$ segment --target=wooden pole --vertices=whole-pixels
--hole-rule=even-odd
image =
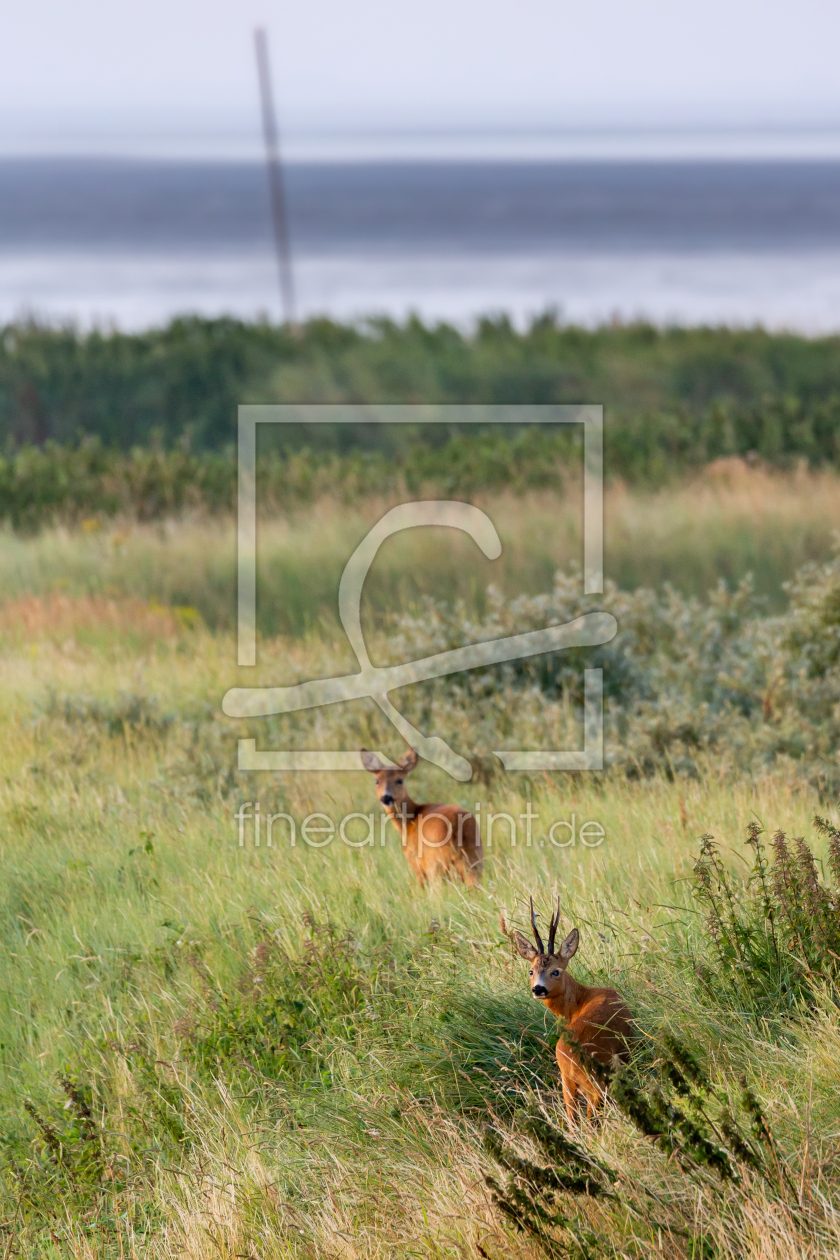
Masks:
[[[264,139],[265,143],[269,192],[278,267],[281,301],[285,321],[294,331],[296,324],[295,297],[291,258],[286,200],[271,82],[267,35],[264,28],[257,28],[254,33]]]

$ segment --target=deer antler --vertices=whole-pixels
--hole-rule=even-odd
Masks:
[[[531,916],[531,920],[533,932],[537,946],[539,950],[540,954],[545,954],[545,949],[539,934],[536,922],[533,898],[530,898]]]
[[[548,954],[554,954],[555,937],[557,929],[559,925],[560,913],[560,899],[558,899],[556,914],[552,915],[549,928],[548,945]]]

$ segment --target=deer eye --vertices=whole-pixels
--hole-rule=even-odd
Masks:
[[[396,782],[397,785],[402,785],[403,781],[402,779],[397,779]]]
[[[552,976],[557,977],[561,974],[560,973],[559,969],[557,969],[552,972]]]

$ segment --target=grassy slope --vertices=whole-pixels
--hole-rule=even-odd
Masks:
[[[724,1080],[746,1068],[796,1162],[808,1128],[828,1134],[838,1121],[833,1056],[836,1023],[780,1033],[703,1007],[684,967],[669,960],[673,937],[690,940],[699,932],[683,889],[701,829],[736,848],[749,815],[805,832],[815,802],[781,782],[721,783],[712,765],[697,783],[602,784],[598,779],[516,782],[480,792],[486,804],[518,814],[529,797],[541,818],[596,818],[607,831],[603,847],[559,849],[496,842],[481,892],[445,887],[417,893],[394,839],[372,849],[239,846],[230,803],[241,796],[279,802],[300,820],[309,810],[370,810],[371,788],[362,775],[302,776],[287,783],[239,783],[229,798],[217,789],[234,757],[231,735],[223,735],[216,759],[201,761],[181,724],[162,734],[126,723],[110,734],[100,713],[30,720],[48,688],[109,697],[140,685],[185,714],[214,703],[230,674],[231,643],[168,624],[152,628],[141,646],[128,616],[96,649],[38,641],[6,652],[3,727],[3,949],[8,962],[1,1004],[4,1126],[18,1141],[34,1135],[21,1103],[31,1097],[42,1115],[62,1117],[61,1073],[77,1073],[110,1108],[108,1124],[137,1139],[131,1109],[146,1108],[144,1152],[131,1151],[129,1136],[109,1138],[109,1148],[130,1161],[133,1176],[97,1211],[72,1186],[66,1190],[70,1221],[53,1220],[56,1254],[86,1254],[82,1240],[93,1221],[92,1253],[187,1255],[476,1255],[480,1239],[494,1256],[530,1253],[499,1228],[481,1185],[480,1125],[489,1114],[505,1118],[513,1089],[540,1088],[557,1107],[549,1023],[527,995],[523,966],[510,958],[497,924],[502,906],[522,922],[529,893],[545,905],[559,893],[565,922],[581,925],[583,944],[575,973],[616,983],[630,998],[644,1029],[667,1021],[703,1049]],[[318,1056],[266,1082],[237,1068],[237,1054],[253,1049],[240,1023],[218,1084],[189,1058],[191,1026],[209,1024],[221,1035],[205,996],[210,983],[232,994],[262,925],[294,956],[315,940],[303,1002],[312,1008]],[[651,1158],[616,1118],[592,1141],[640,1175]],[[370,978],[369,1016],[354,1014],[336,957],[351,954]],[[48,1244],[48,1232],[19,1221],[16,1238],[19,1255]],[[417,776],[422,796],[453,795],[452,786],[427,768]],[[174,1141],[163,1120],[173,1096],[190,1141]],[[732,1254],[782,1255],[765,1241]],[[454,795],[471,805],[475,789],[460,787]],[[312,927],[334,924],[332,943]],[[673,1238],[660,1254],[681,1254]]]
[[[536,1254],[493,1215],[482,1180],[481,1127],[489,1116],[507,1128],[512,1101],[539,1092],[551,1113],[558,1107],[550,1021],[527,995],[523,965],[510,957],[497,923],[503,907],[522,924],[527,896],[560,897],[565,922],[583,929],[576,975],[611,981],[627,993],[646,1033],[667,1022],[700,1049],[727,1087],[744,1070],[765,1102],[794,1174],[813,1194],[833,1197],[838,1027],[834,1012],[783,1025],[750,1017],[737,997],[724,1009],[699,995],[686,949],[704,949],[703,923],[691,909],[686,884],[700,832],[715,832],[736,868],[747,819],[805,834],[818,800],[783,775],[751,783],[708,761],[696,782],[559,776],[456,786],[427,767],[418,773],[418,794],[519,814],[530,799],[542,822],[571,816],[601,821],[607,838],[598,849],[508,846],[501,824],[481,891],[471,895],[450,886],[417,893],[393,836],[382,848],[239,847],[232,809],[246,798],[293,814],[374,809],[369,782],[361,775],[239,777],[233,772],[236,730],[216,717],[220,694],[237,680],[226,612],[215,636],[173,612],[125,601],[130,591],[224,610],[232,588],[218,537],[194,525],[114,537],[57,534],[4,542],[3,563],[21,598],[4,604],[0,625],[4,700],[0,717],[4,981],[0,998],[1,1107],[6,1156],[29,1167],[30,1198],[10,1179],[1,1212],[13,1254],[94,1256],[503,1256]],[[727,492],[707,486],[649,500],[615,493],[612,544],[630,566],[645,547],[660,576],[694,565],[698,586],[726,554],[761,553],[776,575],[835,519],[833,481],[762,483],[755,473]],[[837,1255],[840,1237],[829,1208],[825,1240],[808,1253],[791,1215],[754,1195],[745,1214],[700,1196],[696,1211],[722,1256]],[[317,565],[336,567],[349,519],[341,514],[269,530],[277,558],[299,574],[300,604],[322,591]],[[283,1016],[284,1067],[256,1074],[245,1067],[273,1040],[276,1012],[255,999],[267,936],[288,953],[297,982]],[[351,664],[327,622],[321,635],[264,644],[264,678],[313,675]],[[660,1187],[673,1176],[624,1122],[613,1115],[590,1142],[638,1179]],[[90,1087],[113,1194],[93,1195],[87,1148],[59,1080],[64,1074]],[[423,549],[383,564],[381,593],[412,566],[435,589],[459,590],[458,561]],[[597,1209],[621,1254],[682,1256],[684,1244]],[[556,554],[535,548],[535,507],[504,505],[516,570],[531,556],[534,584]],[[73,1173],[56,1173],[25,1100],[62,1135]],[[337,718],[351,747],[368,736],[394,742],[361,705]],[[54,591],[57,576],[66,584],[43,601],[27,599],[26,590]]]

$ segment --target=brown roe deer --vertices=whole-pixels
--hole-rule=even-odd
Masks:
[[[555,938],[560,916],[559,905],[550,923],[547,950],[540,939],[531,898],[531,920],[536,947],[517,930],[512,934],[519,954],[530,963],[529,982],[532,994],[566,1024],[575,1042],[600,1063],[610,1066],[616,1057],[621,1061],[627,1061],[633,1029],[631,1013],[619,993],[611,988],[589,987],[575,980],[568,972],[568,964],[579,946],[579,931],[573,928],[555,953]],[[564,1102],[569,1126],[574,1124],[580,1093],[586,1097],[588,1118],[603,1099],[603,1090],[585,1071],[573,1047],[565,1043],[562,1035],[556,1046],[556,1056],[561,1075]]]
[[[468,886],[475,886],[481,874],[482,854],[479,830],[474,815],[458,806],[445,804],[417,804],[409,796],[405,781],[407,776],[417,766],[418,754],[410,748],[395,767],[385,767],[374,753],[361,749],[363,767],[375,776],[375,792],[387,815],[401,834],[405,853],[410,866],[423,885],[437,877],[461,878]]]

